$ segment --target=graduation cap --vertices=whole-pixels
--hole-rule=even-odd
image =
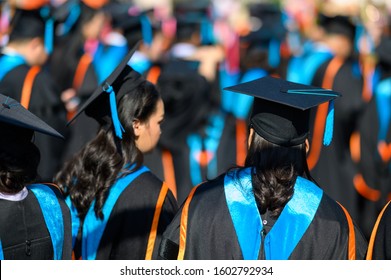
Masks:
[[[352,41],[354,41],[356,34],[356,26],[348,16],[340,15],[332,16],[328,16],[324,14],[320,13],[318,17],[319,25],[323,27],[328,34],[336,34],[343,35],[350,39]]]
[[[0,93],[0,122],[1,140],[5,140],[11,142],[22,142],[26,143],[31,141],[35,131],[52,136],[59,138],[64,138],[61,134],[54,129],[42,120],[26,109],[18,102],[11,98]]]
[[[81,113],[85,111],[86,115],[93,118],[102,126],[107,128],[113,125],[115,133],[118,138],[122,139],[122,133],[124,129],[121,124],[118,116],[117,107],[117,103],[124,95],[129,93],[139,86],[143,82],[145,81],[144,77],[139,73],[133,70],[128,64],[129,60],[138,48],[140,43],[139,41],[123,59],[110,75],[99,85],[93,93],[83,104],[76,114],[68,123],[69,124],[75,120]]]
[[[53,48],[54,26],[54,20],[51,14],[51,8],[48,6],[43,6],[38,9],[31,10],[23,9],[16,9],[11,21],[11,26],[10,41],[15,40],[29,38],[40,37],[44,38],[44,42],[46,50],[49,54],[51,53]]]
[[[210,15],[210,11],[211,7],[209,1],[179,1],[174,3],[173,10],[173,14],[176,21],[176,28],[177,34],[179,33],[191,35],[191,33],[200,29],[201,38],[202,44],[209,44],[214,42],[214,38],[212,20]]]
[[[323,144],[328,145],[331,143],[333,130],[333,112],[334,114],[333,100],[341,95],[334,91],[291,82],[278,78],[268,76],[258,79],[226,88],[225,90],[246,94],[254,97],[253,109],[250,120],[250,124],[258,134],[270,142],[284,146],[294,146],[303,143],[308,136],[309,126],[310,109],[319,105],[325,102],[329,102],[329,113],[327,117]]]
[[[126,37],[137,36],[140,31],[143,40],[146,45],[151,45],[153,38],[153,27],[148,15],[154,9],[141,10],[137,7],[132,4],[124,3],[113,2],[108,4],[104,7],[104,11],[111,15],[113,28],[118,28],[123,30]]]

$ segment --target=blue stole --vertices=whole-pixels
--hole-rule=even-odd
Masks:
[[[1,238],[0,240],[0,260],[4,260],[4,256],[2,248]]]
[[[207,174],[208,178],[212,178],[217,176],[218,170],[217,156],[217,152],[223,132],[225,124],[225,120],[222,113],[217,113],[209,117],[208,125],[205,130],[206,134],[206,139],[202,139],[200,135],[195,133],[188,136],[187,141],[190,150],[190,154],[189,159],[191,180],[193,185],[197,185],[203,181],[201,174],[200,164],[199,160],[200,154],[203,150],[203,147],[208,152],[211,158],[208,162],[207,169]]]
[[[378,82],[375,88],[375,95],[378,111],[379,126],[378,141],[386,140],[390,122],[391,118],[391,108],[390,104],[391,100],[391,78],[387,78]]]
[[[26,64],[25,63],[25,59],[20,55],[15,53],[16,54],[4,54],[4,55],[0,57],[0,66],[1,64],[0,71],[0,80],[2,80],[6,75],[9,72],[13,69],[20,65]]]
[[[98,82],[101,83],[109,76],[111,72],[113,72],[117,65],[121,64],[120,63],[127,53],[127,45],[118,46],[110,45],[104,45],[100,43],[94,55],[93,62],[94,69],[96,73],[98,78]]]
[[[142,166],[140,169],[117,180],[111,188],[110,188],[108,196],[105,203],[102,208],[104,219],[97,218],[94,211],[95,199],[92,203],[84,220],[82,235],[82,260],[95,260],[100,241],[102,237],[111,213],[117,200],[123,191],[133,180],[143,173],[149,171],[148,167]],[[78,232],[78,226],[80,223],[75,207],[70,204],[70,200],[68,195],[67,202],[68,206],[70,206],[72,218],[72,226],[73,246]]]
[[[56,196],[51,188],[42,184],[34,184],[27,187],[36,197],[40,205],[44,218],[48,230],[51,237],[54,253],[54,260],[61,260],[64,240],[64,228],[62,212],[60,205]]]
[[[264,243],[265,256],[267,260],[284,260],[288,259],[310,225],[316,213],[324,192],[313,183],[301,177],[297,177],[294,189],[294,194],[281,213],[275,224],[262,241],[261,232],[263,228],[261,216],[259,213],[252,187],[251,168],[244,168],[246,169],[232,171],[226,174],[224,181],[224,188],[227,204],[243,256],[245,260],[254,260],[258,259],[261,243]]]

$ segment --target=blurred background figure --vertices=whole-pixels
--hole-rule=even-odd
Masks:
[[[229,115],[222,111],[219,102],[219,89],[216,78],[218,67],[217,59],[214,54],[223,55],[219,52],[220,47],[215,45],[211,37],[204,41],[206,35],[202,33],[203,25],[208,18],[210,3],[188,3],[183,1],[174,4],[173,10],[176,21],[176,31],[172,47],[168,50],[165,58],[161,60],[159,67],[160,73],[156,80],[156,84],[160,91],[165,105],[165,120],[162,126],[162,135],[158,144],[158,148],[146,157],[146,164],[173,187],[179,204],[181,204],[194,186],[209,178],[215,177],[228,167],[235,165],[237,160],[237,143],[235,120],[232,115]],[[243,138],[243,146],[245,143],[245,138]]]
[[[65,135],[66,112],[63,104],[60,98],[60,92],[57,85],[45,68],[46,62],[53,49],[53,32],[54,20],[50,12],[50,7],[47,2],[41,1],[37,4],[33,1],[27,3],[32,5],[24,6],[25,2],[21,1],[16,7],[10,3],[11,15],[9,34],[6,45],[2,48],[0,56],[1,73],[0,74],[0,91],[19,101],[24,107],[28,109],[50,125]],[[41,160],[38,171],[43,181],[51,181],[55,172],[57,171],[61,163],[61,159],[64,143],[61,141],[37,135],[35,141],[38,147],[42,149],[41,156]]]
[[[354,149],[359,168],[354,178],[354,185],[359,195],[358,206],[360,221],[362,228],[369,235],[381,208],[391,199],[391,171],[389,152],[389,144],[391,141],[390,129],[391,113],[391,58],[390,54],[391,42],[390,23],[388,20],[388,24],[384,25],[380,41],[375,48],[375,53],[377,60],[375,72],[373,80],[373,96],[361,118],[358,132],[356,136]]]

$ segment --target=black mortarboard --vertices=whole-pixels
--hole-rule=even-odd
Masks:
[[[139,73],[133,70],[128,64],[130,59],[139,46],[140,42],[138,42],[123,59],[119,65],[114,70],[96,89],[90,97],[84,103],[74,117],[68,122],[70,123],[84,111],[85,111],[86,115],[93,118],[101,125],[105,127],[114,126],[115,134],[122,140],[122,136],[123,128],[119,121],[117,109],[117,102],[126,94],[130,92],[145,81],[144,77]]]
[[[33,10],[16,9],[10,24],[11,28],[10,35],[10,41],[29,38],[40,37],[44,38],[45,47],[49,55],[52,51],[53,46],[54,26],[54,21],[52,17],[50,7],[48,6],[44,6],[40,8]]]
[[[5,140],[11,142],[21,142],[23,143],[31,141],[35,131],[52,136],[60,138],[64,137],[58,132],[42,120],[26,109],[18,102],[11,98],[7,96],[0,94],[0,122],[1,140]]]
[[[352,41],[354,41],[356,34],[356,26],[348,16],[340,15],[332,16],[328,16],[324,14],[319,14],[319,19],[318,17],[319,25],[323,27],[328,34],[336,34],[343,35],[350,39]]]
[[[224,89],[231,91],[254,96],[253,110],[251,116],[250,123],[256,132],[258,134],[270,142],[284,146],[294,146],[303,143],[308,136],[309,126],[310,109],[319,105],[325,102],[330,102],[329,107],[329,114],[327,118],[324,141],[324,145],[329,145],[332,139],[333,117],[333,100],[341,95],[334,91],[291,82],[278,78],[268,76],[259,79],[229,87]]]
[[[113,2],[108,4],[104,7],[104,11],[110,15],[112,19],[112,24],[113,28],[118,28],[123,30],[126,38],[139,36],[140,34],[142,38],[137,38],[136,42],[137,41],[143,39],[144,43],[148,45],[152,44],[153,34],[153,27],[148,15],[148,13],[152,12],[152,9],[142,10],[132,4],[124,3]]]

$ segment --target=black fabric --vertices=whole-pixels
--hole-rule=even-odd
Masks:
[[[169,260],[174,260],[177,258],[179,250],[179,248],[178,244],[175,243],[168,239],[164,239],[161,243],[159,249],[159,257],[160,259]]]
[[[28,110],[52,127],[66,138],[68,134],[66,130],[66,111],[64,105],[60,99],[60,95],[58,89],[49,75],[42,69],[35,78],[33,83],[30,102]],[[34,142],[41,152],[41,159],[38,171],[44,181],[48,182],[52,180],[54,173],[58,170],[61,163],[60,161],[63,151],[64,140],[44,135],[40,133],[36,133],[34,137]],[[8,96],[20,102],[22,89],[25,78],[30,68],[26,65],[21,65],[8,72],[0,82],[0,93]]]
[[[162,124],[162,134],[159,142],[165,147],[174,150],[177,143],[174,139],[182,139],[189,134],[189,132],[197,130],[206,121],[209,111],[211,108],[209,100],[210,92],[210,86],[206,79],[198,73],[199,62],[174,59],[170,59],[161,66],[161,71],[157,83],[158,88],[165,106],[165,120]]]
[[[227,206],[224,191],[224,178],[222,175],[220,178],[203,184],[196,191],[189,209],[187,236],[185,255],[184,259],[215,260],[243,259],[242,254]],[[328,260],[347,259],[348,253],[348,226],[346,218],[341,207],[333,200],[324,194],[318,209],[312,222],[300,241],[288,259],[305,260]],[[181,214],[183,209],[181,208],[163,235],[163,240],[167,239],[179,245],[179,234]],[[357,227],[355,227],[356,237],[356,253],[357,259],[364,259],[367,247],[367,242]],[[164,246],[161,249],[161,257],[165,256]],[[264,254],[260,252],[259,256],[261,259]],[[161,243],[165,244],[166,240]]]
[[[335,101],[334,125],[333,142],[328,146],[322,146],[317,163],[311,171],[311,174],[321,187],[325,189],[332,198],[342,203],[347,209],[363,231],[366,237],[369,238],[371,227],[369,224],[372,223],[376,215],[369,219],[363,219],[364,211],[360,196],[356,190],[353,183],[353,179],[357,172],[357,168],[351,157],[350,148],[350,142],[352,134],[359,129],[360,119],[365,108],[366,104],[362,98],[362,93],[363,79],[360,73],[356,73],[357,61],[353,60],[347,60],[342,66],[336,74],[332,88],[336,91],[342,92],[343,97]],[[327,61],[321,65],[315,74],[312,83],[316,86],[321,85],[327,67],[331,61]],[[316,110],[312,111],[310,125],[312,132],[314,128],[314,118]],[[312,136],[311,134],[310,141],[310,154],[311,152]],[[365,157],[364,153],[360,153]],[[375,124],[369,125],[374,126]]]
[[[173,165],[177,190],[177,196],[178,204],[181,205],[184,201],[194,186],[192,182],[190,162],[191,157],[189,145],[186,138],[175,137],[175,133],[169,142],[167,140],[168,146],[163,145],[167,142],[162,142],[150,153],[144,155],[144,163],[162,180],[164,180],[164,168],[162,160],[162,152],[166,151],[170,152],[173,160]],[[217,161],[217,172],[216,176],[220,175],[228,169],[236,166],[237,158],[239,152],[237,151],[236,124],[236,119],[231,115],[225,115],[224,117],[225,125],[218,145],[217,152],[214,156]],[[198,163],[199,170],[201,174],[202,181],[215,178],[211,178],[207,176],[208,166],[202,166]],[[202,124],[199,129],[193,132],[205,138],[205,131],[207,128],[206,124]],[[164,129],[162,136],[167,132]]]
[[[115,259],[119,260],[132,259],[145,259],[147,244],[157,201],[163,183],[150,172],[141,175],[137,178],[122,192],[113,209],[108,221],[98,248],[96,258],[102,260]],[[165,199],[160,216],[155,244],[153,254],[153,259],[157,259],[159,244],[160,246],[161,236],[166,227],[171,221],[177,210],[177,205],[175,199],[170,191],[169,191]]]
[[[380,221],[377,231],[373,234],[377,234],[375,236],[373,247],[372,258],[374,260],[391,260],[391,209],[390,204],[385,210]]]
[[[33,193],[29,191],[27,197],[21,201],[11,201],[0,199],[0,236],[5,260],[49,260],[53,259],[53,248],[51,239],[45,223],[42,211],[39,205],[38,201]],[[57,196],[61,209],[63,217],[64,229],[64,242],[62,259],[67,260],[71,259],[72,248],[71,221],[69,209],[57,189],[51,187]]]

